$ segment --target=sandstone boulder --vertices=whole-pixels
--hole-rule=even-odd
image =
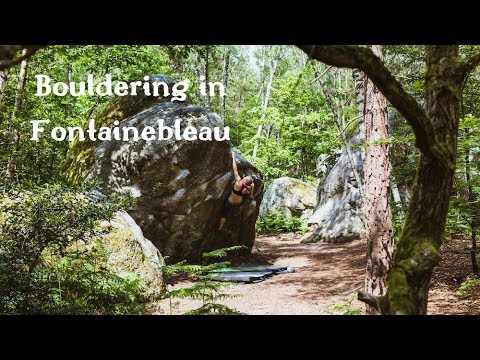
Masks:
[[[103,193],[129,193],[137,198],[136,204],[128,212],[142,230],[146,238],[150,239],[169,263],[185,259],[192,260],[199,259],[203,252],[234,245],[244,245],[251,249],[255,238],[255,226],[263,191],[262,176],[255,167],[240,155],[236,154],[240,176],[253,175],[255,180],[255,196],[232,214],[232,218],[227,219],[223,232],[216,234],[222,207],[233,186],[231,148],[228,141],[177,140],[173,137],[168,140],[92,141],[76,142],[67,155],[66,171],[73,183],[96,179],[100,180],[99,190]],[[137,103],[134,96],[118,99],[114,104],[95,119],[98,124],[112,124],[114,119],[120,121],[120,129],[125,126],[135,127],[141,132],[145,126],[157,127],[157,120],[163,119],[165,126],[173,127],[176,119],[180,117],[182,130],[187,126],[213,128],[218,126],[223,133],[223,125],[218,116],[201,107],[162,99],[144,99],[140,96]]]
[[[303,237],[302,242],[320,242],[341,243],[363,238],[365,237],[363,198],[357,184],[346,150],[344,149],[334,165],[323,180],[319,182],[318,189],[318,203],[314,212],[307,222],[311,229]],[[361,174],[363,167],[361,147],[357,146],[360,141],[359,134],[352,141],[353,145],[351,149],[357,171]]]
[[[260,209],[260,216],[264,216],[270,212],[279,211],[283,213],[287,217],[295,216],[307,218],[311,216],[316,203],[316,188],[298,179],[287,177],[281,177],[283,178],[274,179],[265,192]]]

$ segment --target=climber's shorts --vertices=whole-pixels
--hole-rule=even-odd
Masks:
[[[225,202],[221,215],[222,215],[222,218],[227,218],[231,216],[232,211],[235,207],[240,206],[243,204],[243,201],[239,203],[236,204],[232,203],[227,199]]]

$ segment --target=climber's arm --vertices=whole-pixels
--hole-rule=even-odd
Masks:
[[[241,177],[239,176],[236,162],[234,153],[232,151],[232,163],[234,176],[236,181],[240,181],[241,179]]]

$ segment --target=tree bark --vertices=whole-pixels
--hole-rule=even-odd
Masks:
[[[201,72],[200,68],[200,64],[201,56],[199,51],[197,49],[197,55],[196,53],[194,68],[195,66],[195,73],[198,81],[200,81]],[[201,106],[202,102],[202,101],[199,88],[197,85],[195,88],[195,97],[198,105]]]
[[[14,118],[17,116],[22,104],[27,73],[28,67],[28,58],[25,58],[21,63],[19,75],[18,80],[13,113],[12,117]],[[28,54],[28,50],[24,49],[22,52],[22,57],[24,57]]]
[[[210,111],[210,98],[209,79],[209,50],[207,45],[205,48],[204,56],[205,66],[205,79],[206,89],[204,98],[205,104],[205,108]]]
[[[5,70],[0,70],[0,104],[2,103],[4,96],[5,89],[7,80],[8,80],[8,69],[3,69]]]
[[[429,284],[433,270],[440,260],[439,250],[444,238],[445,225],[455,170],[459,114],[463,83],[466,76],[472,69],[472,61],[463,62],[459,56],[457,45],[431,45],[426,47],[426,111],[406,92],[377,56],[369,49],[351,46],[321,46],[301,45],[300,47],[310,56],[334,66],[358,68],[364,72],[411,125],[415,133],[417,145],[421,151],[417,172],[412,190],[412,194],[402,233],[394,256],[393,265],[387,276],[388,291],[385,296],[377,297],[364,292],[359,292],[360,299],[388,314],[426,314]]]
[[[222,120],[225,124],[226,114],[226,102],[227,96],[228,76],[231,49],[227,47],[224,59],[223,74],[223,83],[225,94],[222,99]]]
[[[390,180],[392,197],[394,202],[398,209],[398,215],[401,220],[405,219],[404,218],[403,205],[401,198],[399,189],[395,179],[392,174],[391,176],[390,174]]]
[[[469,224],[471,228],[471,246],[470,253],[471,257],[472,271],[474,275],[478,275],[479,271],[479,267],[477,261],[476,255],[477,251],[476,234],[476,227],[478,221],[476,211],[472,207],[475,202],[475,195],[471,181],[471,168],[470,164],[471,150],[472,149],[468,148],[465,154],[465,178],[467,186],[467,193],[468,209],[470,209],[472,218],[470,220]],[[465,130],[465,137],[468,141],[469,137],[470,131],[467,127]]]
[[[365,111],[365,137],[366,147],[364,165],[364,182],[365,224],[367,243],[367,261],[365,285],[365,292],[375,296],[384,296],[387,290],[386,281],[386,275],[391,266],[393,249],[392,232],[392,217],[389,202],[389,181],[391,165],[389,159],[389,144],[381,140],[388,139],[387,103],[385,98],[371,81],[367,79],[366,88]],[[383,49],[381,45],[372,45],[372,52],[383,60]],[[367,305],[367,313],[372,314],[379,313],[375,307]]]
[[[22,52],[22,58],[17,85],[17,91],[16,91],[14,107],[12,115],[12,119],[14,122],[16,117],[17,117],[22,105],[26,80],[27,76],[28,66],[28,56],[29,50],[25,48]],[[12,179],[16,176],[17,172],[17,166],[16,157],[14,153],[9,159],[7,164],[6,171],[6,176],[8,179]],[[15,151],[18,150],[20,138],[20,133],[14,128],[9,130],[13,138],[13,142],[15,149]]]
[[[356,101],[359,119],[359,124],[360,138],[362,142],[365,138],[364,114],[365,110],[365,82],[366,78],[364,73],[358,69],[352,69],[352,76],[354,80],[354,84],[355,90]],[[361,155],[364,155],[363,151]]]

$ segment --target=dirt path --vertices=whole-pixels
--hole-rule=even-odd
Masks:
[[[355,291],[363,286],[365,263],[365,242],[357,241],[342,245],[322,244],[300,244],[298,234],[284,234],[277,236],[258,237],[251,255],[242,261],[252,263],[292,266],[296,269],[296,273],[277,275],[257,284],[240,284],[232,286],[225,292],[238,295],[238,297],[223,300],[222,303],[243,313],[250,314],[339,314],[363,312],[364,304],[356,300]],[[468,296],[458,296],[455,291],[469,274],[469,256],[463,250],[467,243],[452,240],[443,250],[443,260],[435,272],[430,293],[429,314],[480,314],[480,289]],[[187,299],[174,299],[172,314],[182,313],[200,306],[200,302]],[[170,314],[168,300],[160,302],[155,314]],[[185,281],[175,284],[174,288],[186,286],[190,283]]]

